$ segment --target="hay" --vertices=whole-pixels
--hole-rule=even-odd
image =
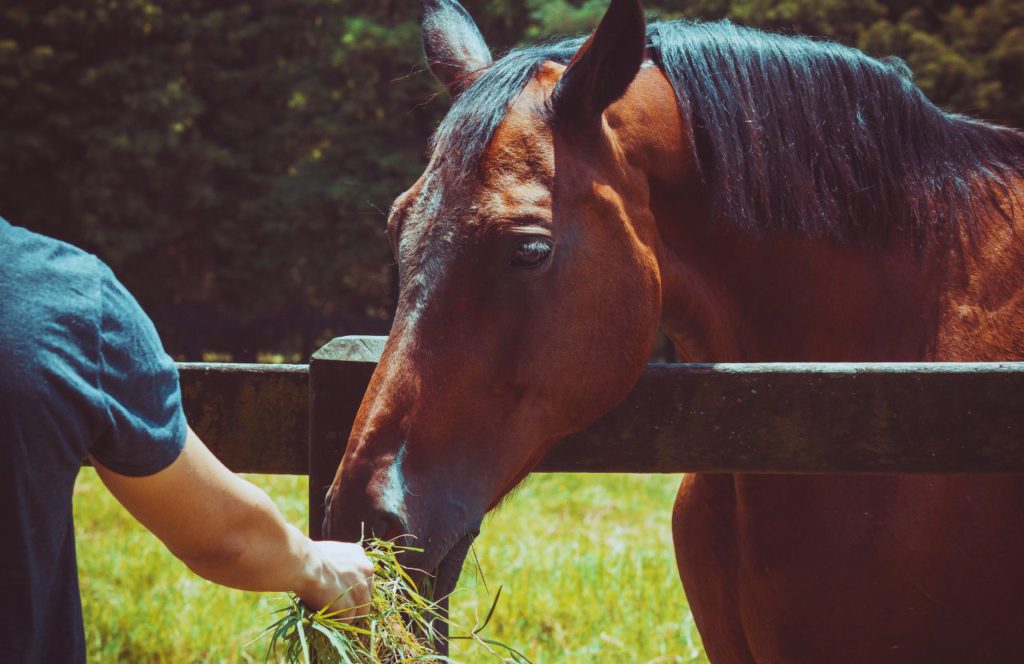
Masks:
[[[529,663],[528,659],[515,649],[482,635],[493,614],[501,593],[499,589],[483,622],[467,631],[452,623],[441,609],[438,603],[423,596],[397,560],[403,552],[419,550],[372,538],[362,543],[374,567],[374,588],[367,616],[351,622],[342,621],[338,611],[311,610],[294,595],[289,595],[289,605],[276,612],[282,616],[256,639],[270,638],[266,661],[275,655],[286,664],[395,664],[411,662],[454,662],[450,658],[437,654],[437,645],[441,638],[436,632],[436,624],[447,623],[450,641],[470,640],[498,660],[517,663]]]

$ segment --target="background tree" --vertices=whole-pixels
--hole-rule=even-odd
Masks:
[[[429,136],[448,100],[423,67],[419,45],[418,0],[216,0],[6,0],[0,12],[0,216],[87,248],[108,261],[153,317],[170,351],[193,360],[209,350],[249,361],[262,351],[304,356],[333,334],[385,331],[393,301],[394,275],[382,229],[391,200],[420,173]],[[757,27],[833,38],[879,55],[899,55],[908,61],[925,93],[946,108],[1024,127],[1024,3],[1019,0],[741,0],[665,0],[647,3],[652,17],[726,18]],[[481,0],[464,2],[498,53],[523,41],[590,31],[603,13],[607,0]]]

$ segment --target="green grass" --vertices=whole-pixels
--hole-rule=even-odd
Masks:
[[[497,586],[505,588],[486,634],[524,651],[534,662],[706,662],[676,574],[670,535],[670,512],[679,477],[624,475],[537,475],[486,522],[476,548],[488,589],[468,566],[452,603],[454,621],[469,626],[486,612]],[[75,517],[89,662],[263,662],[266,642],[245,646],[273,621],[271,612],[287,604],[285,595],[245,593],[218,587],[191,574],[109,496],[91,469],[84,469],[76,487]],[[306,523],[306,477],[248,476],[271,495],[291,522]],[[452,655],[467,662],[488,661],[467,644],[454,644]]]

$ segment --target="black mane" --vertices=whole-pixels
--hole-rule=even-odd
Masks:
[[[717,216],[751,230],[784,230],[852,242],[889,237],[894,232],[910,233],[920,242],[950,237],[959,229],[971,230],[970,221],[991,208],[1009,191],[1014,177],[1024,176],[1024,133],[938,110],[911,81],[909,69],[899,60],[876,60],[854,49],[833,43],[766,33],[725,23],[667,22],[648,26],[649,54],[672,84],[686,117],[702,179],[712,194]],[[435,166],[446,183],[464,182],[476,173],[477,164],[508,108],[545,60],[567,63],[583,41],[575,39],[514,50],[487,69],[454,104],[433,138]]]

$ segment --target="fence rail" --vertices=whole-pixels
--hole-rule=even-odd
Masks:
[[[543,472],[1003,473],[1024,471],[1024,363],[936,363],[932,364],[770,364],[650,365],[624,403],[582,432],[559,443],[536,470]],[[343,452],[354,416],[383,344],[385,337],[345,337],[332,341],[314,355],[309,365],[179,364],[186,411],[193,428],[231,469],[242,472],[310,474],[311,521],[318,524],[323,496]]]
[[[190,425],[218,457],[235,472],[290,474],[308,474],[309,371],[307,365],[274,365],[195,363],[178,364],[185,410]]]

